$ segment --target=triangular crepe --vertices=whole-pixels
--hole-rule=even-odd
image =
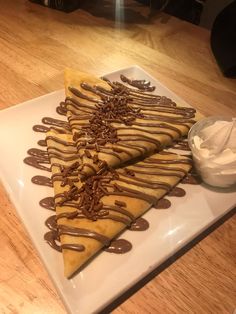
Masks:
[[[69,278],[76,272],[92,257],[115,237],[133,221],[144,213],[151,207],[165,194],[181,180],[191,167],[191,163],[189,159],[172,153],[159,153],[136,163],[117,170],[109,170],[105,167],[96,175],[88,178],[82,182],[79,180],[81,160],[77,157],[72,135],[66,134],[59,134],[55,131],[51,131],[47,133],[47,142],[49,155],[52,166],[52,178],[54,187],[55,195],[57,222],[63,254],[65,276]]]
[[[120,83],[105,81],[90,75],[72,70],[68,68],[65,72],[65,83],[66,95],[65,106],[67,110],[67,115],[82,162],[83,166],[82,173],[86,176],[96,173],[99,169],[98,165],[94,164],[93,159],[94,155],[98,155],[99,160],[104,161],[111,167],[117,167],[126,162],[142,156],[147,156],[161,150],[183,136],[187,135],[189,129],[197,118],[194,108],[177,106],[174,102],[163,96],[157,96]],[[88,151],[92,158],[88,157],[87,151]]]

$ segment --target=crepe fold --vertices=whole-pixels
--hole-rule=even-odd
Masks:
[[[134,164],[114,170],[110,168],[104,168],[98,174],[91,176],[83,181],[80,180],[81,160],[77,158],[75,142],[74,144],[72,135],[66,134],[60,134],[53,130],[47,133],[47,139],[48,151],[52,167],[52,178],[55,195],[58,234],[60,239],[64,262],[64,272],[66,277],[70,277],[79,270],[89,260],[104,247],[109,246],[111,240],[118,236],[122,230],[129,227],[136,219],[142,215],[162,197],[167,193],[184,177],[191,167],[191,161],[187,158],[171,153],[158,153]]]
[[[141,157],[148,156],[163,149],[182,137],[187,135],[188,131],[198,117],[194,109],[190,107],[185,107],[177,105],[171,99],[138,89],[124,83],[116,82],[112,82],[107,79],[103,80],[84,73],[78,72],[74,70],[68,69],[65,72],[65,81],[66,99],[64,105],[66,109],[68,120],[72,130],[74,140],[83,165],[82,173],[85,177],[99,172],[99,166],[92,160],[96,154],[99,160],[105,162],[109,167],[116,168],[126,162],[134,160]],[[139,87],[147,82],[139,80]]]
[[[108,247],[112,239],[116,238],[125,228],[129,228],[137,219],[153,206],[181,180],[191,168],[191,162],[188,158],[171,153],[161,152],[161,150],[186,135],[198,116],[193,108],[180,106],[164,96],[159,96],[149,92],[149,83],[144,80],[131,81],[123,76],[124,83],[110,81],[106,79],[99,79],[91,75],[67,69],[65,73],[65,82],[66,98],[61,109],[67,115],[68,123],[65,132],[53,129],[46,133],[47,146],[52,172],[52,179],[55,195],[57,235],[60,239],[64,262],[64,274],[68,279],[79,270],[104,247]]]

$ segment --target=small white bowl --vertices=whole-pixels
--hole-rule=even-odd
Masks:
[[[201,120],[194,124],[190,130],[188,136],[188,143],[191,150],[194,163],[196,170],[201,176],[203,181],[208,184],[212,186],[217,187],[227,188],[233,186],[236,182],[236,173],[230,173],[229,165],[225,166],[224,165],[220,165],[209,159],[199,155],[199,151],[194,145],[193,140],[194,136],[199,135],[200,131],[213,124],[217,121],[232,121],[232,118],[226,117],[213,116]]]

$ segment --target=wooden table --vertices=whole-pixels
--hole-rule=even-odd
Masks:
[[[214,114],[223,114],[236,115],[236,81],[222,76],[211,52],[209,42],[210,33],[206,30],[163,14],[158,14],[150,21],[147,17],[148,8],[144,8],[135,2],[127,0],[125,12],[125,24],[114,21],[114,8],[107,1],[105,6],[94,5],[96,1],[89,1],[86,7],[70,14],[55,11],[21,0],[10,1],[0,0],[0,110],[64,87],[63,86],[63,71],[65,67],[73,67],[99,76],[120,68],[138,64],[189,103],[207,115]],[[116,313],[232,313],[236,305],[236,296],[235,283],[236,277],[235,260],[236,218],[231,215],[224,223],[189,250],[163,271],[152,279],[113,311]],[[60,314],[66,311],[27,234],[2,186],[0,192],[1,217],[0,221],[1,239],[0,264],[0,313],[41,313]]]

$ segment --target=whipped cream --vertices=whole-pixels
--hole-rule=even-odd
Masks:
[[[219,120],[208,126],[200,130],[197,135],[193,136],[192,143],[192,151],[197,170],[199,170],[203,180],[210,185],[222,187],[228,187],[236,183],[236,118],[233,118],[232,121],[227,121]]]

